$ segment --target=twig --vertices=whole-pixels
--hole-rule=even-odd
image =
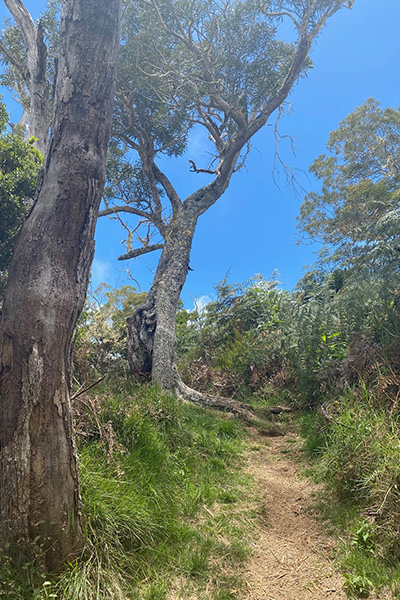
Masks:
[[[76,399],[78,397],[86,392],[95,386],[103,380],[105,379],[106,375],[103,376],[95,382],[89,386],[80,391],[79,391],[72,396],[71,399],[72,400]]]

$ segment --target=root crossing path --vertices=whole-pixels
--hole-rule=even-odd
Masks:
[[[298,438],[293,435],[265,439],[254,433],[254,440],[247,471],[253,476],[262,500],[260,512],[261,530],[253,543],[253,553],[244,575],[246,589],[242,600],[300,600],[345,599],[342,577],[336,572],[333,563],[333,543],[322,530],[322,526],[307,512],[312,503],[312,495],[316,488],[311,482],[301,476],[301,468],[296,464],[291,451],[300,444]]]

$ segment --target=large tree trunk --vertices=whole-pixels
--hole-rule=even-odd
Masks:
[[[31,553],[35,542],[39,545],[44,562],[49,569],[56,568],[82,546],[79,506],[79,486],[69,390],[68,365],[69,347],[75,325],[84,303],[94,248],[94,233],[98,209],[103,190],[106,152],[109,138],[115,65],[119,40],[120,0],[66,0],[63,4],[59,66],[52,133],[36,202],[18,237],[8,279],[0,330],[0,546],[22,555]]]
[[[136,374],[146,374],[151,375],[152,380],[168,390],[175,389],[178,382],[178,377],[176,365],[176,314],[181,291],[187,277],[191,248],[198,215],[193,206],[183,204],[179,212],[173,220],[168,230],[164,247],[153,283],[145,303],[136,309],[133,315],[127,322],[128,344],[128,355],[131,371]]]
[[[234,149],[223,173],[211,184],[202,188],[190,196],[182,203],[168,226],[164,235],[164,245],[154,280],[145,303],[136,309],[133,315],[127,322],[127,345],[129,365],[132,373],[150,375],[153,382],[160,384],[163,389],[179,391],[181,384],[176,365],[176,318],[179,299],[188,274],[191,248],[195,231],[199,217],[219,199],[227,188],[240,153]]]

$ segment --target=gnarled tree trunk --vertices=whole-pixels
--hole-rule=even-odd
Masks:
[[[247,421],[252,421],[256,417],[251,406],[231,399],[207,395],[191,389],[182,382],[176,366],[176,317],[179,298],[188,273],[190,254],[194,233],[198,218],[199,206],[184,203],[178,214],[171,223],[167,233],[165,245],[159,261],[155,278],[145,303],[138,307],[127,323],[128,355],[131,371],[135,374],[150,375],[153,382],[157,383],[165,390],[175,391],[180,398],[202,405],[231,413]]]
[[[105,160],[110,131],[111,111],[116,59],[119,42],[120,0],[66,0],[63,4],[60,53],[53,126],[41,182],[35,204],[18,237],[8,279],[0,330],[0,548],[8,547],[22,556],[38,543],[45,564],[50,569],[56,568],[82,546],[79,506],[79,486],[69,390],[68,371],[69,346],[75,325],[84,303],[94,248],[94,233],[98,209],[104,186]]]
[[[163,389],[179,391],[181,384],[176,365],[176,317],[179,298],[188,273],[192,242],[199,217],[205,212],[220,198],[227,188],[240,153],[240,146],[239,151],[235,148],[231,149],[230,158],[213,183],[198,190],[181,203],[164,233],[164,244],[154,280],[145,303],[136,309],[133,315],[127,322],[127,345],[130,368],[133,374],[150,374],[153,382],[160,384]]]
[[[151,288],[145,303],[136,309],[133,315],[127,322],[128,344],[128,355],[131,371],[137,374],[149,374],[154,382],[158,383],[165,389],[171,390],[176,388],[178,381],[178,375],[176,365],[176,313],[181,291],[187,276],[191,249],[194,233],[198,218],[198,214],[194,207],[189,204],[183,204],[168,228],[165,244],[158,265],[157,271]]]

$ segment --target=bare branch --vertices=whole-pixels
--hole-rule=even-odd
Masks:
[[[33,50],[36,46],[36,26],[29,12],[21,1],[22,0],[3,0],[15,20],[23,35],[28,52]]]
[[[299,195],[299,189],[306,194],[306,190],[296,175],[298,173],[306,173],[301,169],[289,166],[283,159],[279,149],[280,143],[283,138],[289,140],[293,155],[296,152],[294,138],[290,135],[286,134],[282,135],[279,131],[279,123],[284,111],[283,110],[282,106],[280,106],[278,115],[276,119],[274,127],[275,147],[273,178],[275,184],[280,190],[277,180],[279,174],[279,170],[276,163],[279,163],[283,169],[287,179],[287,183],[295,195]]]
[[[299,29],[299,37],[295,54],[292,63],[284,80],[275,96],[262,107],[259,114],[251,123],[247,130],[246,135],[248,140],[266,123],[270,115],[282,104],[289,94],[301,70],[308,55],[313,41],[320,32],[327,20],[343,6],[343,2],[339,0],[331,0],[331,2],[316,24],[313,23],[313,11],[316,5],[312,2],[308,10],[303,17]],[[352,0],[348,0],[347,7],[352,8]],[[311,32],[309,30],[311,24]]]
[[[85,393],[91,389],[99,383],[105,379],[106,375],[103,375],[103,376],[93,383],[85,388],[82,389],[82,385],[81,388],[72,396],[70,397],[71,401],[74,400]]]
[[[174,215],[178,211],[182,203],[175,189],[171,183],[168,177],[159,169],[157,165],[153,161],[152,170],[153,168],[153,173],[157,181],[161,184],[164,189],[171,204],[172,210]]]
[[[246,150],[243,156],[240,157],[240,162],[238,162],[233,171],[235,173],[239,171],[243,168],[244,168],[246,161],[250,153],[251,149],[251,145],[249,141],[248,141],[246,145]]]
[[[131,250],[127,254],[119,256],[117,260],[127,260],[133,258],[139,257],[140,256],[154,251],[163,249],[164,248],[164,244],[160,243],[161,244],[157,244],[145,246],[141,248]]]
[[[217,171],[216,170],[208,169],[198,168],[193,160],[189,160],[190,167],[190,171],[192,172],[199,173],[213,174],[213,175],[217,174]]]
[[[145,211],[136,208],[130,205],[122,205],[118,206],[108,207],[104,209],[99,211],[98,216],[100,217],[107,216],[118,213],[123,212],[137,215],[146,219],[147,220],[151,220],[151,215]]]

